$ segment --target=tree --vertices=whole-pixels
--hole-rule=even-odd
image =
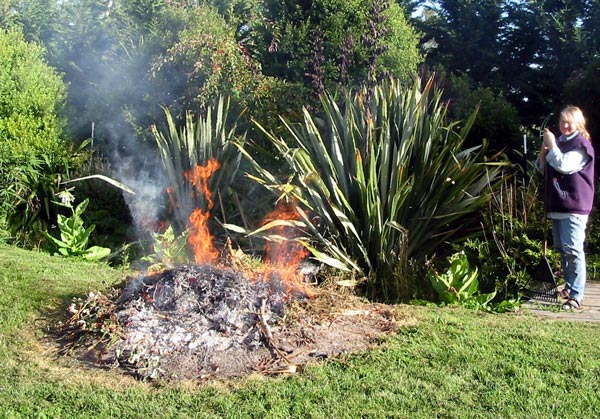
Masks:
[[[381,2],[377,0],[366,2],[358,0],[344,1],[333,0],[289,1],[264,0],[262,8],[263,21],[258,22],[250,29],[252,38],[256,45],[255,49],[265,73],[295,83],[310,85],[312,81],[311,75],[314,71],[314,60],[311,56],[318,36],[323,57],[320,63],[322,68],[324,85],[327,89],[347,80],[356,85],[367,82],[368,62],[373,53],[364,42],[363,34],[369,32],[369,25],[380,18],[385,28],[381,28],[377,42],[387,47],[377,57],[377,71],[401,78],[408,81],[422,59],[417,50],[418,36],[406,20],[402,9],[395,3]],[[376,9],[376,15],[369,14]],[[380,3],[379,7],[372,7]]]
[[[430,2],[420,1],[419,5],[426,10],[414,22],[424,33],[422,47],[427,53],[427,63],[430,67],[443,66],[450,74],[467,74],[474,82],[503,95],[517,108],[523,125],[529,126],[540,121],[545,115],[560,108],[564,99],[562,93],[565,84],[574,72],[586,67],[598,53],[598,28],[600,9],[596,0],[553,0],[511,1],[489,0],[482,1],[464,0],[442,0]]]
[[[484,82],[491,86],[498,80],[500,70],[498,53],[500,49],[502,21],[502,0],[442,0],[434,2],[420,2],[424,11],[420,17],[414,20],[415,25],[423,32],[423,47],[427,50],[426,63],[433,67],[440,65],[447,69],[452,74],[467,74],[475,83]]]
[[[64,73],[70,92],[67,107],[70,133],[74,139],[80,141],[94,134],[97,146],[107,155],[130,152],[132,139],[141,131],[149,130],[150,121],[155,122],[162,114],[161,106],[168,95],[163,86],[149,80],[149,69],[154,56],[161,53],[173,42],[174,33],[183,25],[175,19],[170,19],[163,2],[159,0],[92,1],[66,0],[60,3],[55,24],[55,29],[45,41],[49,48],[51,62]]]
[[[591,51],[598,51],[600,48],[600,3],[596,1],[586,1],[584,8],[585,11],[581,17],[583,34],[586,39],[586,47]]]
[[[593,139],[600,138],[600,85],[597,80],[600,80],[600,58],[597,58],[587,66],[578,71],[575,71],[565,85],[564,100],[567,103],[574,104],[582,108],[588,121],[588,129]]]
[[[528,62],[533,71],[528,77],[530,89],[534,95],[527,97],[527,107],[531,113],[538,112],[538,117],[553,111],[557,111],[563,104],[562,92],[565,84],[574,71],[587,66],[593,56],[593,52],[586,49],[586,38],[583,34],[581,20],[585,12],[585,3],[590,3],[586,0],[563,1],[555,0],[539,0],[528,3],[533,15],[537,16],[536,28],[541,38],[536,51]]]
[[[54,29],[54,25],[57,11],[57,2],[54,0],[0,0],[0,7],[1,13],[0,18],[0,26],[7,28],[11,27],[20,29],[27,41],[42,42],[51,34]]]

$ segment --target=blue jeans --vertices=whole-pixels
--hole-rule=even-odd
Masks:
[[[565,280],[565,288],[570,291],[570,297],[581,303],[583,299],[586,280],[586,257],[584,251],[585,232],[587,221],[587,217],[583,217],[570,214],[566,219],[552,219],[552,229],[554,244],[554,248],[559,252]]]

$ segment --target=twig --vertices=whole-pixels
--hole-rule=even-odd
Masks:
[[[261,306],[258,315],[258,317],[260,328],[264,335],[266,339],[268,345],[284,360],[290,365],[290,362],[285,353],[278,348],[274,341],[272,332],[266,320],[266,300],[264,297],[261,301]]]
[[[71,316],[66,320],[65,325],[65,326],[70,324],[71,322],[80,317],[80,316],[83,311],[88,305],[90,301],[89,299],[87,300],[86,300],[84,304],[82,304],[80,308]]]

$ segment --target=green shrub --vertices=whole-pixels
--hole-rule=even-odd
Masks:
[[[543,254],[544,228],[547,228],[548,250],[547,256],[555,268],[561,267],[558,254],[551,249],[552,241],[549,221],[545,220],[542,201],[539,196],[538,183],[535,177],[523,182],[513,176],[512,181],[504,183],[501,188],[494,193],[487,207],[482,213],[481,234],[455,246],[456,251],[464,251],[472,264],[479,267],[481,287],[490,292],[496,290],[499,299],[511,299],[517,297],[521,288],[530,280],[535,268],[539,263]]]
[[[63,122],[59,117],[65,98],[65,86],[60,77],[44,60],[44,50],[39,46],[25,41],[18,31],[0,31],[0,197],[0,227],[9,230],[13,236],[24,238],[45,226],[53,217],[50,202],[61,178],[68,174],[75,161],[71,147],[61,138]]]

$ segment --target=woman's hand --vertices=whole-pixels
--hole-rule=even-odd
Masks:
[[[554,134],[547,128],[544,129],[543,138],[543,148],[544,148],[548,151],[552,150],[556,145],[556,139]]]
[[[556,140],[554,134],[550,130],[546,128],[543,133],[543,141],[540,150],[538,158],[540,165],[542,166],[546,164],[546,156],[550,150],[556,146]]]

